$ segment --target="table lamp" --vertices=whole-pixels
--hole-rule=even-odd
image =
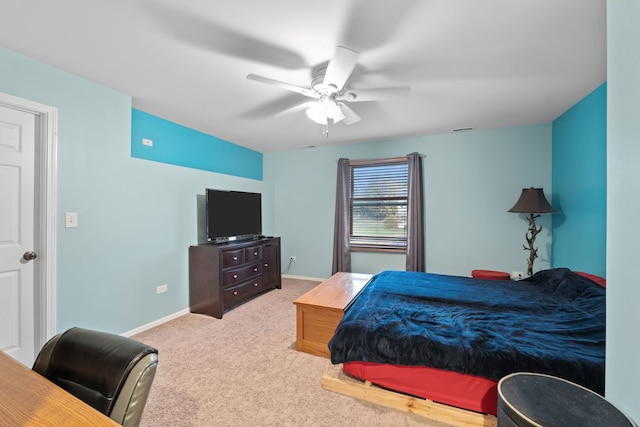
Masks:
[[[556,211],[549,203],[545,197],[542,188],[537,188],[531,187],[522,189],[520,197],[516,203],[508,212],[519,213],[525,213],[530,214],[528,218],[528,230],[525,236],[528,245],[523,245],[524,250],[529,250],[528,267],[527,273],[530,277],[533,273],[533,268],[534,260],[538,257],[537,250],[534,246],[536,235],[542,230],[542,226],[536,227],[535,219],[544,213],[555,213]]]

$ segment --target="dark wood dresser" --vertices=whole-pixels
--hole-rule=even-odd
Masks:
[[[281,288],[281,260],[280,237],[267,237],[262,239],[222,244],[210,244],[190,246],[189,251],[189,296],[190,312],[204,314],[218,318],[222,318],[224,311],[238,305],[263,292],[276,288]]]

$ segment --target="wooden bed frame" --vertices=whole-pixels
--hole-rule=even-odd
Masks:
[[[339,272],[293,302],[297,308],[297,331],[296,350],[328,358],[329,352],[327,345],[343,315],[345,310],[370,279],[371,275]],[[322,385],[324,389],[412,413],[432,419],[464,426],[485,426],[492,427],[496,425],[496,416],[471,411],[386,389],[375,385],[368,381],[359,380],[344,373],[342,364],[333,366],[329,361],[322,377]]]
[[[327,361],[321,380],[321,384],[323,389],[411,413],[430,419],[458,426],[474,426],[497,427],[497,417],[458,408],[424,399],[411,396],[378,387],[368,381],[360,381],[344,374],[342,370],[342,365],[333,365]]]

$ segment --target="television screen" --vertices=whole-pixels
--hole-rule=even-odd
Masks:
[[[218,243],[229,241],[250,239],[262,235],[261,204],[261,194],[247,192],[206,189],[206,201],[207,241]]]

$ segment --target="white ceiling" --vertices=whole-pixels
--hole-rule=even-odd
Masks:
[[[606,80],[606,0],[320,0],[37,0],[0,0],[0,45],[131,96],[133,107],[197,130],[261,152],[290,150],[311,145],[328,145],[448,132],[455,128],[468,127],[483,129],[550,122]],[[353,89],[410,84],[412,90],[408,98],[349,104],[363,120],[350,126],[340,123],[330,126],[328,139],[322,136],[322,126],[310,121],[302,111],[278,115],[274,114],[309,98],[245,78],[251,73],[309,88],[312,68],[331,59],[338,44],[360,52],[359,64],[346,85]]]

